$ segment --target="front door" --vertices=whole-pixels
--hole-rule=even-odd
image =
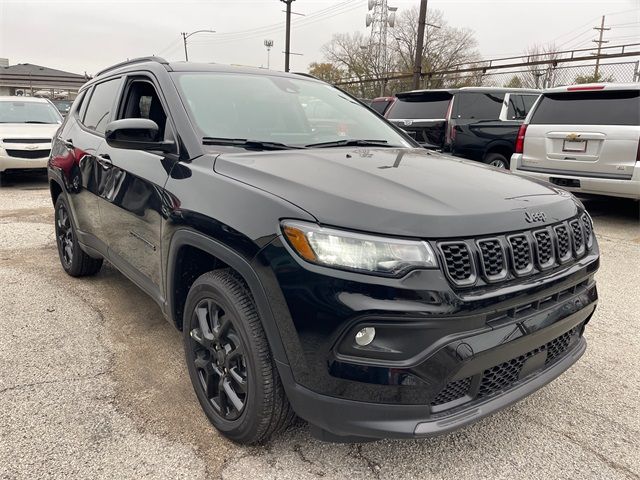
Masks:
[[[163,219],[165,212],[163,191],[173,161],[159,152],[113,148],[105,142],[98,153],[110,163],[101,206],[101,215],[110,258],[120,269],[157,300],[162,301],[162,270],[160,245]],[[168,122],[165,105],[158,95],[156,87],[150,78],[135,76],[127,79],[116,118],[147,118],[158,123],[160,138],[172,138],[173,134]]]

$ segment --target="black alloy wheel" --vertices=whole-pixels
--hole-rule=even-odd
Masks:
[[[224,435],[233,441],[245,444],[259,444],[267,440],[274,434],[285,429],[293,421],[294,413],[286,397],[252,294],[243,279],[233,270],[226,268],[204,273],[194,281],[189,290],[184,308],[182,328],[187,366],[197,399],[211,423]]]
[[[195,354],[194,363],[200,383],[209,401],[216,412],[224,419],[230,421],[238,419],[246,406],[248,385],[248,369],[243,345],[231,319],[232,314],[223,310],[212,298],[207,298],[200,301],[193,313],[194,317],[190,334],[193,344],[193,349]]]
[[[70,268],[73,262],[74,246],[74,235],[69,214],[66,206],[64,202],[60,202],[57,207],[56,212],[56,234],[58,246],[60,250],[60,257],[63,264],[66,268]]]
[[[59,256],[61,264],[66,273],[75,277],[88,276],[96,274],[101,268],[103,262],[103,258],[95,258],[88,255],[81,247],[78,241],[70,208],[63,194],[60,194],[55,201],[55,233]]]

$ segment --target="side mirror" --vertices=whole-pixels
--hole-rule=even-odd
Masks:
[[[115,148],[140,150],[159,151],[166,153],[175,153],[176,147],[174,142],[159,139],[159,127],[154,121],[142,118],[130,118],[112,121],[106,126],[105,135],[107,144]]]

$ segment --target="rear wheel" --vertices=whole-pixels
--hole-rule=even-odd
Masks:
[[[183,327],[186,359],[190,377],[198,399],[209,420],[222,434],[234,441],[246,444],[261,443],[290,424],[294,415],[286,397],[280,380],[256,309],[251,295],[244,283],[233,271],[226,269],[208,272],[197,279],[190,289],[185,306]]]
[[[59,195],[55,203],[55,229],[56,239],[60,260],[63,268],[68,275],[76,277],[95,275],[101,268],[103,261],[102,259],[96,259],[90,256],[82,250],[78,242],[76,233],[72,221],[69,207],[63,195]]]
[[[483,162],[487,164],[498,168],[505,169],[509,169],[509,161],[503,154],[496,152],[491,153],[487,154]]]

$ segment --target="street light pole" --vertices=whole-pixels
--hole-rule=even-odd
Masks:
[[[184,32],[181,33],[183,40],[185,57],[185,61],[189,61],[188,60],[187,39],[192,36],[198,33],[217,33],[213,30],[204,29],[202,30],[198,30],[190,33]]]

